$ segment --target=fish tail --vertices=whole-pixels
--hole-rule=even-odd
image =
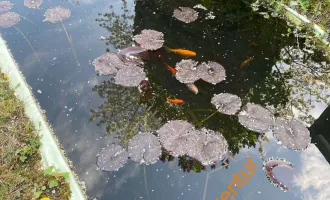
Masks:
[[[174,51],[170,48],[166,46],[163,46],[167,52],[171,52]]]

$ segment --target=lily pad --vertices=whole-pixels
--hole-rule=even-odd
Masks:
[[[288,187],[277,180],[273,172],[273,169],[277,167],[287,167],[292,169],[295,167],[290,162],[285,159],[281,158],[270,158],[265,162],[263,164],[263,169],[265,173],[268,180],[274,185],[282,190],[287,191],[288,189]]]
[[[53,23],[61,21],[70,17],[71,15],[71,11],[68,9],[58,6],[54,7],[53,7],[46,10],[45,15],[45,20]]]
[[[126,87],[131,87],[138,86],[142,80],[146,79],[146,75],[143,69],[139,67],[135,66],[126,66],[126,67],[118,71],[117,75],[115,77],[115,83]]]
[[[25,0],[24,3],[25,6],[29,8],[36,9],[38,9],[42,2],[42,0]]]
[[[274,118],[272,114],[266,109],[259,105],[248,103],[238,115],[239,122],[245,127],[250,130],[261,133],[265,133],[266,132],[272,128],[274,124]]]
[[[279,141],[285,146],[288,148],[295,150],[303,150],[307,148],[311,141],[310,134],[309,130],[308,130],[304,124],[294,119],[291,119],[277,118],[275,122],[274,133],[274,137]]]
[[[12,10],[13,4],[9,1],[1,1],[0,4],[0,13],[2,13],[10,10],[11,8]]]
[[[96,71],[98,71],[100,74],[105,75],[115,74],[117,73],[119,69],[121,69],[125,67],[125,65],[118,57],[115,53],[105,53],[94,60],[93,63],[94,66]]]
[[[219,93],[221,94],[214,95],[214,96],[211,101],[211,102],[216,108],[219,112],[225,114],[230,115],[234,115],[240,109],[242,104],[241,99],[237,96],[232,94],[226,93]]]
[[[226,79],[226,75],[224,67],[218,63],[216,62],[210,61],[207,63],[204,62],[198,66],[197,69],[198,76],[205,81],[211,83],[215,85],[216,84],[221,82]]]
[[[170,121],[165,124],[157,131],[159,135],[161,143],[165,149],[171,152],[173,156],[179,156],[184,155],[189,153],[188,150],[190,150],[193,145],[195,145],[195,141],[198,139],[192,134],[188,132],[192,130],[193,130],[194,126],[186,121],[180,120],[172,120],[174,121]]]
[[[194,21],[198,18],[198,12],[191,8],[187,7],[179,7],[179,8],[174,10],[173,14],[173,18],[174,17],[180,21],[187,23],[190,23]]]
[[[184,59],[182,60],[176,64],[176,79],[182,83],[193,83],[199,79],[201,78],[198,75],[196,68],[197,62],[193,60],[189,59],[186,60]]]
[[[128,145],[128,149],[129,157],[134,161],[139,163],[152,164],[156,162],[159,158],[162,152],[160,143],[157,137],[151,133],[149,132],[140,132],[132,138],[129,142]]]
[[[124,166],[128,159],[128,152],[122,146],[114,144],[112,144],[102,149],[97,158],[97,164],[100,169],[106,171],[115,171]]]
[[[150,50],[156,50],[162,47],[164,42],[164,34],[161,32],[160,32],[153,30],[148,29],[144,29],[140,34],[134,36],[133,40],[135,40],[142,48]]]
[[[224,159],[228,151],[228,144],[225,138],[219,133],[212,130],[206,129],[204,128],[197,132],[198,137],[196,146],[194,147],[195,151],[191,156],[198,160],[204,165],[209,165]]]
[[[141,58],[140,54],[144,53],[148,53],[146,49],[136,46],[131,46],[123,49],[118,52],[117,55],[120,60],[127,65],[134,65],[139,66],[144,64],[143,60]]]
[[[16,24],[20,21],[20,15],[14,12],[8,12],[0,14],[0,27],[4,28],[8,28]]]

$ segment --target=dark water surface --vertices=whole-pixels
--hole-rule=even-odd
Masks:
[[[225,190],[232,179],[232,175],[244,169],[248,156],[252,156],[253,162],[258,166],[253,175],[242,188],[236,188],[237,194],[234,199],[272,200],[279,199],[328,199],[330,193],[329,189],[330,183],[329,165],[317,148],[313,144],[303,151],[295,151],[287,149],[273,140],[271,132],[266,134],[270,141],[263,139],[256,133],[248,130],[238,123],[237,117],[224,115],[217,113],[209,117],[215,110],[210,101],[214,94],[226,92],[238,95],[244,103],[251,102],[264,106],[275,107],[276,116],[286,116],[291,114],[292,105],[316,118],[321,114],[329,100],[326,96],[317,96],[322,92],[315,82],[308,84],[299,72],[305,72],[298,67],[291,65],[296,58],[285,56],[283,52],[293,52],[303,46],[304,40],[292,36],[286,37],[288,27],[284,21],[272,17],[268,19],[251,11],[244,3],[228,1],[194,1],[144,0],[123,2],[119,0],[82,0],[78,3],[69,0],[65,1],[45,0],[38,11],[24,7],[23,2],[15,2],[13,10],[24,17],[15,28],[1,29],[1,33],[27,80],[59,139],[81,180],[86,181],[87,193],[91,198],[117,200],[143,199],[150,200],[172,200],[176,199],[193,200],[207,199],[214,200]],[[130,161],[117,172],[104,172],[97,169],[96,156],[104,145],[121,142],[114,134],[119,133],[124,139],[128,134],[135,134],[137,129],[155,130],[167,121],[173,119],[187,120],[199,128],[204,127],[221,132],[228,141],[230,152],[229,167],[222,168],[223,163],[217,163],[216,168],[199,172],[200,165],[187,166],[188,161],[183,158],[164,163],[160,161],[155,164],[146,166]],[[144,67],[153,89],[153,99],[142,102],[137,88],[126,88],[113,84],[108,76],[97,76],[92,63],[94,59],[107,51],[114,52],[132,44],[132,35],[140,33],[144,29],[153,29],[164,33],[165,45],[172,48],[184,48],[194,50],[198,55],[192,59],[199,61],[215,61],[223,65],[226,70],[227,79],[216,86],[199,80],[195,83],[199,90],[197,96],[184,85],[178,82],[165,67],[159,56],[172,66],[181,60],[181,56],[167,53],[164,49],[149,54],[150,58]],[[286,193],[269,183],[262,168],[262,160],[273,156],[287,159],[295,166],[295,170],[279,169],[274,170],[275,175],[290,188]],[[172,17],[173,9],[182,6],[192,7],[201,3],[210,10],[206,11],[197,9],[200,13],[198,20],[186,25]],[[46,9],[58,5],[71,10],[71,17],[55,24],[43,22]],[[308,54],[304,50],[301,54],[303,62],[312,67],[324,60],[321,53]],[[181,106],[168,105],[165,100],[169,96],[185,100],[185,104]],[[254,59],[244,70],[240,69],[240,63],[254,55]],[[26,40],[18,31],[19,29],[31,43],[36,53],[31,48]],[[214,19],[204,19],[213,10]],[[133,118],[113,117],[114,115],[123,116],[129,115]],[[307,123],[311,117],[300,118]],[[302,90],[302,95],[292,92],[297,90]],[[109,34],[111,39],[101,40],[101,36],[108,38]],[[71,46],[65,31],[72,40]]]

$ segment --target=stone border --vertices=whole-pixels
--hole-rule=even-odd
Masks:
[[[4,41],[0,35],[0,62],[1,70],[8,75],[8,79],[10,86],[15,92],[16,97],[23,103],[26,115],[34,125],[40,137],[41,146],[40,148],[42,159],[42,165],[45,170],[48,166],[53,166],[57,169],[62,172],[69,172],[70,176],[68,180],[72,194],[71,195],[71,200],[83,200],[87,199],[87,198],[80,184],[77,176],[72,169],[67,158],[58,141],[50,125],[47,121],[46,116],[42,113],[45,113],[40,107],[33,95],[30,88],[25,80],[23,75],[8,49],[5,41]]]

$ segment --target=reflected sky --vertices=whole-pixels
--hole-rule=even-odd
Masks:
[[[81,180],[87,184],[87,194],[98,199],[135,199],[158,200],[191,199],[216,200],[234,177],[231,175],[243,169],[248,156],[252,156],[254,162],[258,167],[249,182],[239,189],[235,199],[330,199],[329,194],[329,165],[314,145],[310,146],[306,151],[298,152],[287,149],[273,141],[269,142],[263,142],[263,155],[266,159],[272,156],[287,158],[295,167],[295,178],[289,192],[284,193],[269,183],[262,170],[262,159],[258,150],[259,146],[241,149],[239,154],[230,159],[230,167],[226,170],[219,166],[214,170],[209,170],[198,173],[184,173],[178,165],[178,160],[146,166],[129,161],[126,165],[117,172],[104,172],[97,169],[96,162],[96,156],[103,147],[111,143],[117,143],[121,140],[106,133],[105,126],[97,126],[95,121],[89,122],[91,114],[90,110],[95,109],[106,101],[91,89],[110,78],[105,76],[97,76],[92,65],[94,59],[104,53],[107,48],[111,51],[116,51],[117,47],[100,40],[100,36],[106,36],[110,33],[95,21],[99,13],[108,13],[110,4],[118,15],[122,12],[122,1],[112,0],[82,0],[78,3],[74,1],[57,1],[45,0],[38,10],[29,9],[19,2],[15,2],[13,10],[21,15],[22,19],[16,26],[24,35],[24,38],[15,28],[1,29],[1,35],[6,40],[11,51],[39,103],[44,110],[59,140],[66,152]],[[239,49],[233,53],[230,48],[230,38],[240,37],[238,31],[228,26],[225,30],[228,38],[220,41],[231,50],[220,52],[215,52],[215,46],[209,49],[213,57],[223,62],[228,66],[236,66],[241,60],[237,61],[238,54],[250,54]],[[70,44],[61,23],[52,24],[44,21],[44,13],[48,8],[58,5],[71,10],[71,17],[62,22],[73,45]],[[246,74],[241,78],[237,70],[233,68],[227,72],[234,74],[228,80],[242,80],[241,86],[245,84]],[[316,118],[324,109],[326,105],[319,103],[311,112]],[[144,19],[139,24],[135,24],[135,32],[153,25],[144,22],[149,20]],[[133,1],[127,1],[131,16],[135,14]],[[166,26],[174,26],[174,31],[178,24],[166,18]],[[183,41],[189,48],[200,44],[191,44],[188,38]],[[169,79],[150,77],[161,84]],[[245,93],[249,89],[237,87],[236,93]],[[172,89],[172,93],[182,91],[183,85]],[[262,64],[270,64],[267,60],[256,60]],[[35,53],[31,48],[25,38],[33,45]],[[201,90],[209,87],[200,83]],[[247,31],[247,35],[254,35],[244,28],[241,32]],[[248,44],[248,40],[242,39],[239,45],[243,45],[244,40]],[[211,92],[206,93],[216,92],[218,88],[212,88]],[[262,54],[264,50],[252,50]],[[197,97],[192,100],[203,100],[203,98]],[[210,39],[214,46],[218,43]],[[267,57],[272,54],[265,51]],[[74,54],[77,54],[78,65]],[[175,43],[175,38],[170,43]],[[251,74],[259,72],[251,71]],[[271,138],[271,134],[266,135]],[[177,34],[173,31],[172,35]]]

